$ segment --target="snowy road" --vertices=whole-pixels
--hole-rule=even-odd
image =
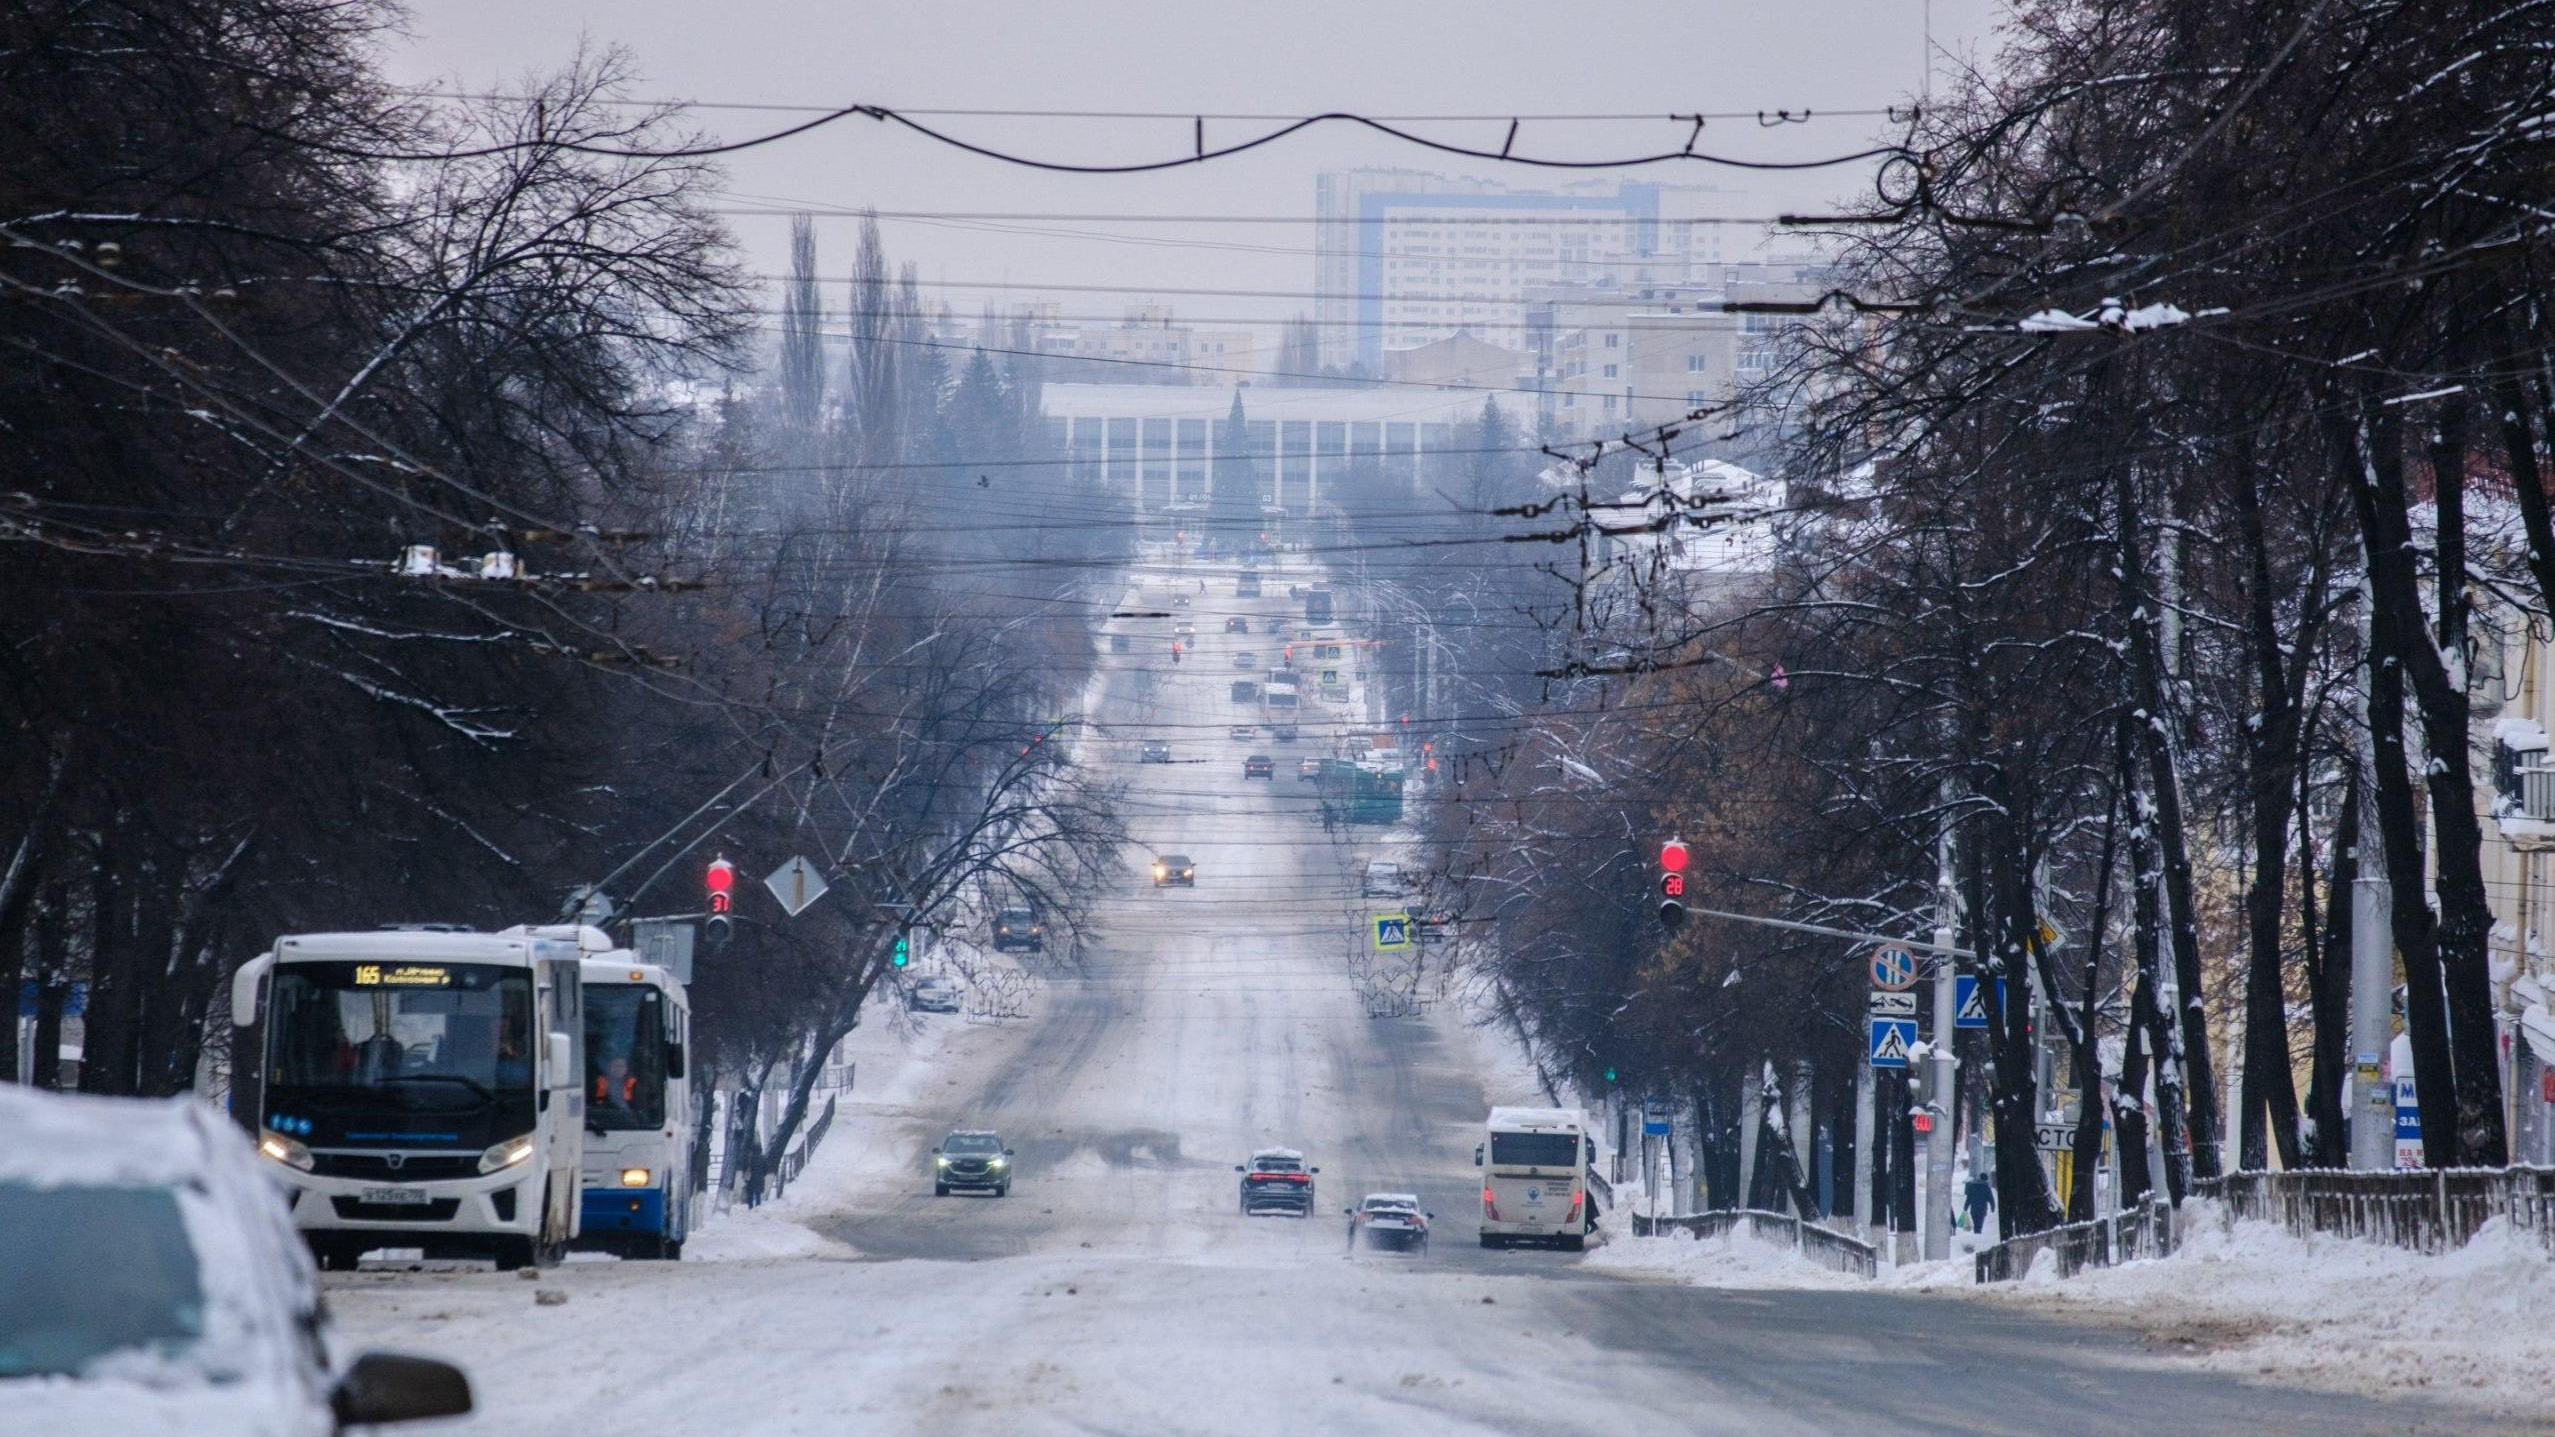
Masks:
[[[1256,632],[1287,609],[1281,575],[1265,601],[1236,602],[1228,580],[1193,598],[1199,651],[1173,669],[1158,622],[1107,687],[1090,753],[1119,768],[1140,850],[1098,908],[1083,973],[1040,991],[1025,1021],[935,1033],[928,1062],[849,1105],[787,1211],[816,1233],[790,1255],[666,1266],[577,1262],[530,1283],[487,1272],[363,1274],[331,1280],[339,1321],[353,1345],[400,1345],[459,1358],[480,1384],[482,1414],[446,1430],[496,1434],[1126,1433],[1747,1434],[1751,1437],[2197,1432],[2334,1436],[2471,1430],[2471,1423],[2421,1408],[2254,1386],[2145,1352],[2137,1338],[1982,1303],[1860,1291],[1721,1291],[1600,1273],[1556,1252],[1483,1252],[1474,1245],[1472,1144],[1491,1100],[1533,1100],[1486,1071],[1454,1019],[1368,1020],[1345,973],[1360,911],[1346,865],[1366,850],[1326,837],[1293,762],[1318,748],[1228,739],[1236,650],[1269,664],[1277,639],[1219,633],[1226,613],[1245,612]],[[1344,1253],[1340,1206],[1372,1189],[1416,1190],[1439,1215],[1436,1249],[1423,1259]],[[1009,1198],[931,1197],[924,1153],[951,1126],[996,1126],[1020,1153]],[[1323,1212],[1312,1221],[1238,1216],[1233,1164],[1271,1143],[1302,1148],[1319,1167]],[[1154,889],[1143,867],[1155,852],[1194,858],[1196,889]],[[1274,782],[1241,777],[1251,752],[1279,758]],[[1144,738],[1170,741],[1174,764],[1135,763]]]

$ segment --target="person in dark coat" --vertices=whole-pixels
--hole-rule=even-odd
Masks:
[[[1983,1232],[1985,1216],[1995,1205],[1993,1183],[1985,1174],[1973,1174],[1964,1186],[1964,1200],[1969,1218],[1970,1227],[1973,1232]]]

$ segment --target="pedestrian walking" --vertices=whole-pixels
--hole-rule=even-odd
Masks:
[[[1973,1174],[1965,1184],[1964,1199],[1972,1232],[1983,1232],[1986,1214],[1995,1206],[1995,1200],[1992,1181],[1984,1174]]]

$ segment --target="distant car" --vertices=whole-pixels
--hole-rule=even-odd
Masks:
[[[1273,761],[1268,755],[1255,754],[1245,758],[1243,776],[1247,779],[1273,779],[1274,769]]]
[[[1300,1218],[1309,1218],[1315,1206],[1315,1177],[1320,1168],[1306,1165],[1302,1152],[1281,1147],[1255,1151],[1246,1164],[1237,1165],[1235,1171],[1242,1175],[1239,1184],[1240,1215],[1250,1216],[1269,1211],[1285,1212]]]
[[[1043,924],[1032,910],[1025,908],[1010,908],[999,911],[993,927],[992,944],[998,952],[1018,948],[1034,952],[1043,952]]]
[[[1170,745],[1165,741],[1156,739],[1143,741],[1139,753],[1139,761],[1143,763],[1160,763],[1167,764],[1173,761]]]
[[[933,1152],[935,1196],[947,1196],[954,1188],[990,1192],[997,1197],[1007,1196],[1014,1177],[1011,1162],[1015,1152],[1004,1145],[996,1132],[988,1130],[960,1130],[951,1132]]]
[[[1406,891],[1403,876],[1398,864],[1383,860],[1368,860],[1361,875],[1360,891],[1361,897],[1399,897]]]
[[[1240,651],[1233,656],[1233,666],[1238,669],[1250,670],[1257,667],[1256,655],[1248,651]]]
[[[1174,607],[1186,608],[1191,606],[1191,599],[1187,594],[1174,596],[1172,602]]]
[[[1243,724],[1231,726],[1228,732],[1231,739],[1237,742],[1249,742],[1256,736],[1256,728],[1252,725]]]
[[[1352,1252],[1363,1238],[1367,1246],[1425,1254],[1429,1243],[1429,1223],[1433,1215],[1422,1210],[1417,1195],[1404,1193],[1369,1193],[1358,1206],[1345,1210],[1349,1220],[1348,1239]]]
[[[1227,618],[1223,627],[1226,633],[1245,634],[1250,633],[1247,617],[1237,616]]]
[[[1193,861],[1185,854],[1166,854],[1158,857],[1152,867],[1155,887],[1178,886],[1195,887],[1195,869]]]
[[[346,1426],[459,1415],[473,1409],[469,1381],[457,1368],[431,1359],[369,1352],[334,1376],[313,1259],[245,1135],[201,1102],[64,1096],[7,1083],[0,1089],[0,1244],[0,1302],[0,1427],[14,1433],[186,1434],[190,1437],[328,1437]]]
[[[908,1009],[917,1012],[957,1013],[962,1010],[961,989],[954,979],[942,975],[928,975],[916,981],[908,992]]]
[[[1174,631],[1176,637],[1183,638],[1193,638],[1197,630],[1194,623],[1184,620],[1176,624]]]
[[[1269,726],[1271,735],[1277,741],[1290,743],[1299,740],[1299,725],[1291,723],[1276,723]]]
[[[1299,761],[1297,772],[1298,780],[1304,782],[1317,781],[1321,775],[1322,763],[1319,758],[1308,757]]]
[[[1230,692],[1233,701],[1243,703],[1257,702],[1260,697],[1259,685],[1255,681],[1246,679],[1232,681]]]

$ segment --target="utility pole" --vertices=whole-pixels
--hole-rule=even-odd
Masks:
[[[2360,587],[2359,618],[2364,670],[2360,698],[2361,718],[2358,760],[2364,787],[2355,842],[2357,850],[2356,878],[2352,890],[2352,935],[2350,1163],[2356,1171],[2393,1169],[2393,1088],[2380,1066],[2391,1049],[2393,956],[2391,925],[2392,894],[2383,873],[2383,835],[2372,795],[2376,758],[2369,714],[2370,665],[2376,662],[2369,632],[2374,600],[2370,581],[2364,576]]]
[[[1875,1076],[1873,1066],[1867,1061],[1857,1065],[1853,1181],[1854,1204],[1853,1219],[1857,1234],[1868,1241],[1872,1240],[1872,1221],[1874,1212],[1873,1145],[1875,1134]]]
[[[1927,1135],[1923,1254],[1928,1261],[1946,1260],[1950,1257],[1954,1134],[1951,1122],[1956,1068],[1953,1039],[1956,1028],[1956,963],[1939,951],[1933,963],[1933,1039],[1929,1054],[1928,1104],[1932,1118]],[[1951,948],[1956,938],[1955,887],[1949,826],[1938,837],[1938,916],[1935,939],[1938,950]]]

